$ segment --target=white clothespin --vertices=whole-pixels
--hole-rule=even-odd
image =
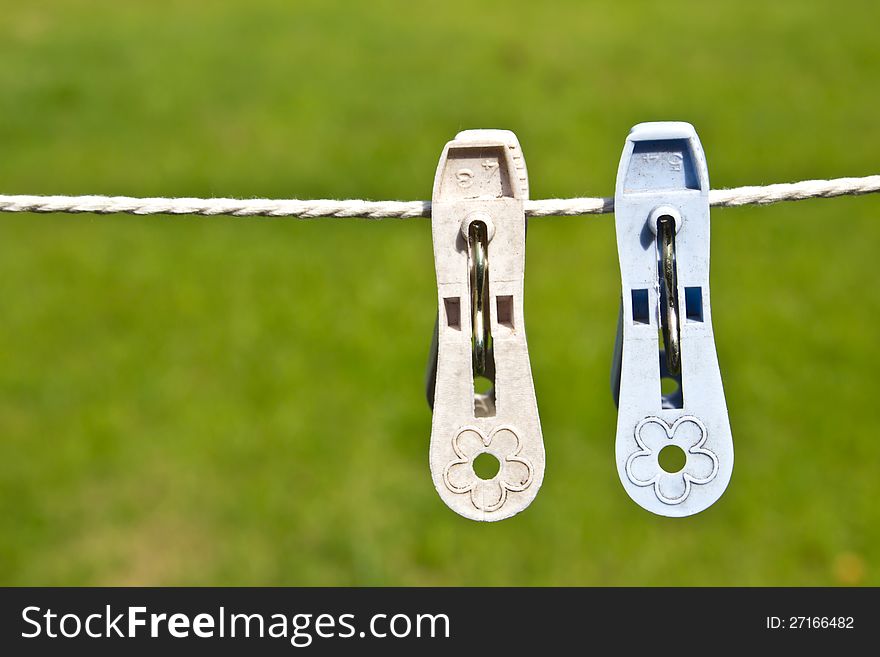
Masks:
[[[432,230],[438,289],[439,310],[428,374],[428,398],[433,408],[430,466],[435,487],[445,503],[460,515],[476,520],[495,521],[515,515],[532,502],[543,480],[545,456],[523,321],[523,285],[526,223],[522,201],[528,198],[528,181],[524,157],[514,133],[502,130],[471,130],[462,132],[444,148],[436,173],[432,201]],[[484,459],[496,473],[474,471],[474,459]]]
[[[733,467],[733,445],[712,330],[709,285],[709,183],[705,155],[694,128],[686,122],[639,123],[629,134],[619,166],[615,198],[615,219],[622,280],[622,300],[611,385],[619,408],[616,441],[616,458],[620,478],[627,492],[641,507],[660,515],[681,517],[698,513],[714,503],[726,489]],[[661,393],[663,378],[676,389]]]

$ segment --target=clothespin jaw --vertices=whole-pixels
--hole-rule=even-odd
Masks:
[[[438,317],[428,375],[428,397],[433,409],[430,466],[435,487],[445,503],[459,514],[475,520],[492,521],[505,519],[524,509],[534,498],[542,482],[545,456],[524,327],[523,308],[523,286],[526,224],[523,203],[528,196],[527,172],[519,144],[513,132],[498,130],[471,130],[460,133],[445,147],[437,169],[432,198],[432,230],[438,289]],[[474,461],[481,457],[496,473],[475,471]]]
[[[619,165],[615,198],[615,220],[622,281],[622,296],[611,386],[618,406],[616,457],[621,482],[632,499],[646,509],[660,515],[680,517],[699,513],[717,500],[725,490],[733,469],[733,445],[713,334],[709,288],[709,182],[705,155],[693,126],[679,122],[640,123],[629,133]]]

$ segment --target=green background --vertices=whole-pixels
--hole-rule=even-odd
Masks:
[[[613,453],[616,414],[607,386],[620,289],[612,217],[535,219],[530,223],[525,287],[526,324],[548,458],[545,484],[532,506],[511,521],[472,523],[447,510],[433,489],[427,466],[430,418],[422,387],[436,298],[429,222],[111,216],[3,215],[0,229],[0,584],[504,585],[880,585],[880,441],[877,433],[880,197],[861,197],[713,211],[712,313],[738,460],[729,490],[709,511],[683,521],[654,517],[631,502],[618,482]],[[441,147],[461,128],[496,127],[514,129],[524,147],[534,198],[611,194],[625,134],[638,121],[673,119],[692,121],[703,140],[714,188],[880,172],[878,5],[866,2],[445,2],[0,1],[0,191],[8,193],[427,199]]]

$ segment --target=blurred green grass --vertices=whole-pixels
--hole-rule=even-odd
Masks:
[[[458,518],[437,499],[426,466],[431,417],[423,398],[423,373],[436,304],[428,221],[387,222],[5,215],[0,222],[0,584],[498,585],[502,584],[795,585],[880,584],[880,445],[875,424],[880,360],[876,251],[880,236],[880,197],[862,197],[713,212],[713,314],[737,454],[733,481],[720,503],[684,522],[654,517],[629,502],[617,479],[613,458],[615,414],[607,383],[620,288],[611,218],[536,219],[530,223],[525,300],[530,349],[549,460],[543,491],[526,512],[504,523],[481,525]],[[518,133],[529,164],[533,198],[610,194],[622,142],[630,126],[644,120],[688,119],[702,135],[714,187],[880,172],[878,6],[865,2],[378,2],[109,2],[0,2],[0,191],[14,193],[307,197],[427,198],[440,149],[461,128],[502,126]]]

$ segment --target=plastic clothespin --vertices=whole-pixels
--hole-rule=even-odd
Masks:
[[[470,130],[459,133],[444,149],[437,169],[432,196],[432,229],[439,309],[428,372],[427,393],[433,414],[429,464],[436,489],[446,505],[464,517],[482,521],[497,521],[518,513],[531,503],[542,483],[545,460],[543,442],[527,346],[523,314],[523,285],[526,224],[523,201],[529,197],[526,165],[516,135],[505,130]],[[476,458],[487,460],[498,472],[477,474],[473,466]]]
[[[712,329],[709,283],[709,181],[704,151],[692,125],[680,122],[639,123],[628,135],[618,170],[615,199],[615,220],[622,281],[622,299],[611,384],[618,407],[616,455],[619,476],[629,496],[644,508],[659,515],[681,517],[698,513],[713,504],[727,487],[733,468],[733,444]],[[675,389],[663,393],[663,380]]]

